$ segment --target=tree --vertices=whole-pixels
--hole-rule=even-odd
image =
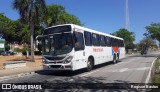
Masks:
[[[79,25],[83,25],[79,22],[81,21],[75,16],[66,12],[65,9],[66,8],[62,6],[57,4],[53,4],[55,5],[50,5],[47,7],[47,11],[46,15],[42,17],[43,23],[45,26],[45,27],[49,27],[54,25],[63,24],[71,23]]]
[[[13,9],[14,9],[18,10],[21,17],[21,20],[29,24],[30,30],[30,43],[31,47],[30,45],[31,49],[31,61],[35,61],[34,58],[34,43],[33,39],[34,35],[34,27],[36,23],[37,25],[39,21],[41,16],[43,16],[44,12],[45,14],[46,8],[45,1],[43,0],[14,0],[13,5]]]
[[[13,37],[14,32],[13,27],[14,29],[13,22],[13,21],[5,16],[4,14],[0,13],[0,34],[2,34],[4,39],[5,39],[7,43],[11,43],[12,42],[14,38]]]
[[[160,43],[160,23],[153,23],[149,26],[144,27],[147,29],[147,33],[146,34],[150,36],[154,39],[158,40]]]
[[[151,48],[157,48],[157,46],[155,40],[153,40],[153,39],[149,37],[146,37],[142,39],[139,44],[139,50]]]
[[[119,30],[111,34],[112,35],[113,35],[123,38],[125,42],[125,45],[126,49],[133,49],[134,47],[133,41],[135,40],[135,36],[134,32],[130,32],[126,29],[119,29]]]
[[[75,16],[71,14],[65,12],[62,17],[60,21],[61,21],[62,24],[67,24],[67,23],[71,24],[75,24],[83,26],[82,25],[84,24],[81,24],[80,20]]]
[[[0,13],[0,34],[4,34],[5,33],[7,28],[8,28],[9,25],[12,21],[8,18],[2,13]]]

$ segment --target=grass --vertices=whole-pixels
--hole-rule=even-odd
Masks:
[[[154,73],[155,71],[153,79],[153,83],[160,83],[160,56],[159,56],[154,65],[155,69],[153,70],[155,70]]]
[[[153,72],[152,83],[155,83],[156,86],[160,87],[160,56],[159,56],[156,61],[154,65]],[[152,89],[151,92],[160,92],[159,89]]]

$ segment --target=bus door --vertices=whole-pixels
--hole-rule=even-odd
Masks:
[[[84,68],[86,66],[85,63],[86,63],[85,60],[85,52],[84,48],[85,50],[84,42],[83,31],[78,29],[75,29],[74,36],[74,43],[75,55],[74,53],[75,60],[75,64],[76,68],[75,66],[76,69]]]

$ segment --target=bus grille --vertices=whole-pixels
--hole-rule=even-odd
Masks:
[[[51,68],[60,68],[62,66],[60,65],[50,65]]]
[[[48,56],[44,57],[49,60],[61,60],[66,57],[46,57]]]

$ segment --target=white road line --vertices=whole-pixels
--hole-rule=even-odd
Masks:
[[[151,66],[147,77],[145,83],[149,83],[150,78],[152,69],[153,66],[155,61],[156,61],[158,57],[154,60],[153,61]]]
[[[84,74],[79,77],[81,77],[91,74],[95,72],[100,71],[101,70],[95,70],[95,71]]]

